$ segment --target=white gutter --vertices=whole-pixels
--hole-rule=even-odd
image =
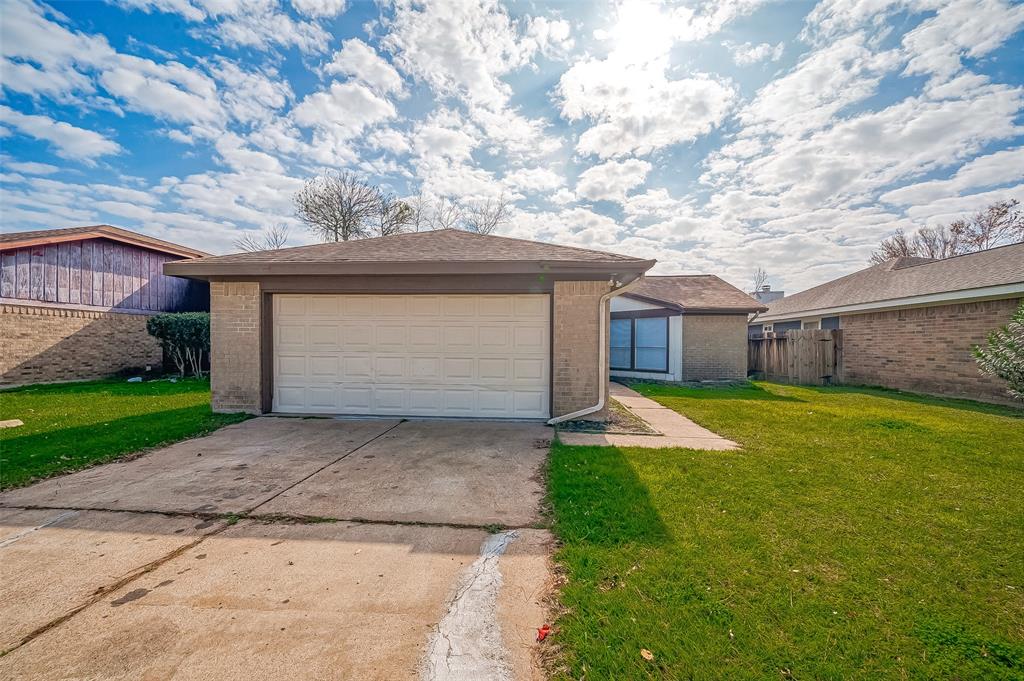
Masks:
[[[602,384],[602,379],[606,378],[608,370],[606,355],[607,340],[606,335],[606,323],[605,304],[613,297],[620,295],[639,283],[644,275],[639,275],[634,280],[607,293],[600,298],[598,307],[599,345],[598,373],[600,389],[600,396],[598,401],[595,405],[560,416],[552,418],[547,421],[547,425],[555,425],[562,422],[579,418],[602,410],[605,405],[606,386]]]

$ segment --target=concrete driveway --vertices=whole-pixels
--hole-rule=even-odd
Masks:
[[[0,652],[0,678],[112,678],[540,679],[535,629],[547,619],[545,599],[550,589],[550,535],[539,526],[540,476],[552,431],[538,424],[484,422],[351,420],[266,417],[255,419],[121,463],[113,463],[0,494]]]

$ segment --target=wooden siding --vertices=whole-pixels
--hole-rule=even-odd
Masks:
[[[96,238],[28,247],[0,252],[0,297],[7,301],[31,301],[61,306],[97,308],[143,312],[207,310],[209,305],[208,284],[164,275],[162,269],[164,263],[182,258],[102,238]]]

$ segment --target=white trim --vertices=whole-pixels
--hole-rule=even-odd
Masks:
[[[823,308],[819,308],[776,314],[766,313],[755,318],[762,323],[802,319],[810,317],[822,317],[835,316],[839,314],[872,311],[879,311],[897,308],[952,304],[966,302],[1013,297],[1017,295],[1024,295],[1024,282],[966,290],[928,294],[885,300]]]

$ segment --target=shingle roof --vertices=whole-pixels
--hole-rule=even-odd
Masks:
[[[940,260],[907,257],[894,259],[868,268],[770,303],[768,312],[759,319],[780,319],[811,311],[933,294],[948,293],[1003,285],[1024,283],[1024,242]]]
[[[623,295],[636,297],[667,304],[680,310],[693,312],[700,311],[745,313],[763,311],[766,307],[742,291],[714,275],[679,275],[675,276],[645,276],[643,280]]]
[[[174,273],[197,276],[225,273],[234,274],[250,271],[266,274],[275,273],[301,274],[314,273],[348,274],[355,273],[387,274],[389,269],[412,271],[417,263],[424,272],[444,268],[453,269],[464,268],[472,264],[486,272],[502,264],[529,264],[533,269],[548,263],[553,267],[596,266],[620,267],[627,271],[644,271],[654,265],[654,261],[600,251],[492,235],[482,235],[454,229],[439,230],[256,252],[207,257],[174,265]]]
[[[49,243],[53,243],[92,238],[107,238],[186,257],[198,257],[208,255],[202,251],[109,225],[94,225],[68,228],[4,233],[0,234],[0,248],[10,249]]]

